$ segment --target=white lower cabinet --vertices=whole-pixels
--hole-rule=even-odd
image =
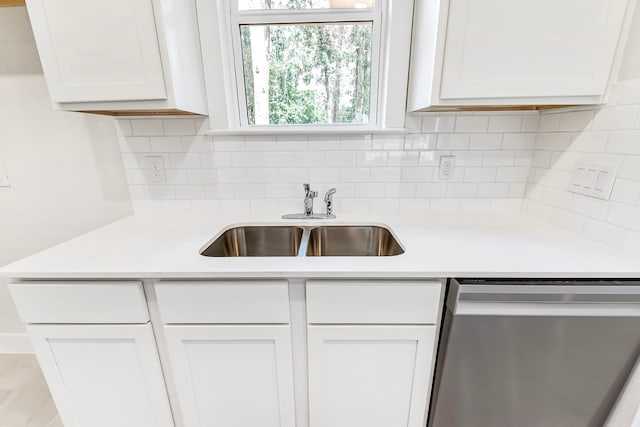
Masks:
[[[356,426],[379,427],[423,427],[426,422],[436,331],[436,326],[406,326],[402,325],[384,326],[371,325],[355,326],[325,326],[309,325],[308,331],[310,427],[351,427]]]
[[[173,421],[151,324],[136,325],[29,325],[28,330],[38,359],[65,427],[173,427]]]
[[[164,329],[179,401],[185,427],[295,427],[295,419],[291,341],[289,325],[167,325]]]

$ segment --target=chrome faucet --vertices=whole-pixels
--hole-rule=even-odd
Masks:
[[[333,214],[333,196],[336,192],[336,188],[330,188],[326,193],[324,199],[324,201],[326,205],[326,217],[329,218],[336,218]]]
[[[304,212],[305,216],[309,217],[313,217],[313,199],[317,197],[318,195],[317,191],[312,191],[309,184],[305,183],[303,185],[305,193],[304,206]]]
[[[335,218],[333,211],[333,196],[336,192],[336,188],[332,188],[325,193],[324,201],[326,205],[326,213],[317,214],[313,212],[313,199],[318,196],[318,192],[312,190],[309,184],[305,183],[303,186],[305,192],[304,203],[304,210],[302,213],[288,214],[282,216],[283,219],[331,219]]]

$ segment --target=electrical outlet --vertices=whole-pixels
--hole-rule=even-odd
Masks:
[[[151,181],[155,183],[163,183],[167,181],[165,168],[164,164],[164,160],[162,156],[146,156],[147,162],[148,171]]]
[[[1,161],[0,163],[0,187],[10,187],[10,183],[9,182],[7,173],[3,163]]]
[[[456,157],[452,155],[447,156],[441,156],[439,166],[439,180],[445,181],[452,180],[454,176],[455,170],[455,161]]]
[[[576,193],[609,201],[617,175],[617,167],[610,165],[606,165],[591,163],[580,163],[575,165],[573,175],[569,187],[570,191]]]

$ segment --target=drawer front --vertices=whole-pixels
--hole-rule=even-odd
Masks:
[[[307,315],[308,323],[315,324],[435,324],[438,318],[443,284],[436,281],[307,281]]]
[[[162,321],[167,324],[289,324],[289,307],[288,282],[284,280],[276,281],[209,281],[205,282],[175,281],[163,281],[155,284],[156,295]]]
[[[142,284],[138,282],[38,282],[26,283],[22,282],[8,285],[21,320],[26,323],[39,324],[142,324],[149,322],[149,316]]]

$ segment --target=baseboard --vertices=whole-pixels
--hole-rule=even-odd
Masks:
[[[30,339],[26,333],[0,333],[0,354],[4,353],[15,354],[30,354],[34,353],[34,351]]]

